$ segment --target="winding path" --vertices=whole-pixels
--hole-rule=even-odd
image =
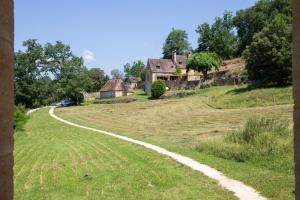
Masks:
[[[70,122],[59,117],[54,114],[55,107],[51,107],[49,111],[50,116],[62,122],[76,127],[85,129],[89,130],[113,137],[129,142],[139,145],[163,155],[165,155],[171,158],[184,165],[202,173],[207,176],[215,180],[224,188],[234,193],[235,196],[242,200],[266,200],[266,198],[260,195],[257,191],[241,182],[227,177],[220,172],[213,168],[207,165],[198,162],[190,158],[167,150],[158,146],[154,145],[127,137],[123,136],[113,133],[93,128],[87,127]]]

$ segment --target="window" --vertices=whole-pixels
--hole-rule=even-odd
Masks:
[[[181,66],[182,62],[181,61],[178,62]]]
[[[171,68],[174,68],[174,66],[171,66]]]
[[[156,69],[160,69],[160,66],[158,65],[156,65]]]

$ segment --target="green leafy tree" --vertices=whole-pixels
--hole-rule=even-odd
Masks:
[[[202,51],[209,51],[211,47],[211,43],[213,35],[211,28],[209,24],[205,22],[197,27],[196,32],[200,35],[198,39],[198,47],[197,51],[201,52]]]
[[[163,46],[163,58],[164,58],[168,59],[172,57],[172,53],[176,50],[177,54],[187,54],[190,50],[191,49],[190,45],[188,41],[188,35],[185,30],[176,29],[172,28],[172,30],[168,35]]]
[[[253,39],[254,34],[259,32],[271,22],[277,14],[281,14],[290,18],[292,17],[291,10],[291,0],[260,0],[253,6],[249,8],[243,10],[239,10],[236,15],[233,19],[233,23],[237,30],[238,38],[239,36],[239,41],[238,54],[242,54],[246,47],[246,46],[251,44]]]
[[[208,74],[208,72],[212,70],[212,69],[219,70],[220,64],[220,60],[217,54],[216,53],[206,52],[200,52],[192,55],[187,61],[187,70],[193,69],[199,72],[202,72],[204,76],[204,80],[207,80]]]
[[[128,63],[124,65],[124,70],[126,78],[127,77],[133,76],[142,79],[140,80],[144,80],[145,78],[145,64],[140,60],[136,61],[135,60],[132,64]]]
[[[111,75],[112,79],[124,79],[124,74],[122,73],[123,72],[118,69],[114,69],[112,70],[111,71]]]
[[[23,42],[23,46],[25,47],[25,52],[19,51],[15,53],[15,64],[14,68],[15,72],[15,77],[14,81],[15,89],[15,105],[23,105],[27,107],[38,107],[43,105],[43,100],[46,98],[40,95],[44,91],[49,89],[45,87],[41,84],[43,76],[41,72],[44,66],[44,56],[43,47],[35,40],[28,40]]]
[[[220,17],[219,17],[215,19],[214,23],[210,26],[208,23],[204,23],[199,26],[198,27],[196,31],[199,35],[198,42],[198,52],[204,51],[208,51],[215,52],[222,58],[224,59],[228,59],[234,57],[235,57],[237,49],[238,43],[237,37],[235,35],[233,30],[232,13],[227,11],[226,11],[221,19]]]
[[[87,90],[88,86],[91,83],[88,81],[91,81],[88,75],[88,71],[83,65],[83,59],[78,57],[74,57],[66,63],[64,63],[59,74],[59,78],[55,80],[57,85],[57,95],[59,99],[70,99],[76,102],[77,104],[82,103],[83,99],[83,95],[82,93]]]
[[[83,65],[82,59],[73,55],[70,46],[66,45],[61,42],[57,42],[53,44],[48,43],[43,46],[36,41],[31,39],[24,42],[25,51],[19,51],[15,53],[15,79],[14,83],[15,87],[15,105],[25,105],[23,106],[30,108],[43,106],[62,99],[63,98],[72,99],[79,103],[79,100],[82,96],[82,92],[87,90],[87,85],[90,85],[91,80],[88,76],[88,71]]]
[[[58,99],[70,99],[74,101],[78,104],[82,102],[83,98],[82,97],[82,93],[87,90],[89,85],[91,84],[91,80],[88,75],[88,71],[83,64],[83,58],[74,56],[69,45],[66,45],[59,41],[58,40],[55,44],[47,43],[44,48],[46,61],[44,69],[45,73],[49,73],[54,77],[53,81],[56,86],[56,95]]]
[[[94,92],[99,91],[100,88],[107,82],[109,78],[104,72],[104,71],[99,68],[92,68],[88,70],[88,75],[91,80],[89,85],[88,86],[88,91],[90,92]]]
[[[248,46],[244,52],[244,56],[247,62],[247,68],[249,79],[263,85],[275,84],[276,85],[284,85],[291,84],[292,80],[292,52],[291,48],[292,40],[292,27],[290,22],[284,15],[278,14],[271,22],[270,24],[254,35],[253,40],[250,46]]]
[[[151,94],[152,98],[158,99],[160,97],[166,92],[166,85],[165,81],[161,80],[159,80],[155,81],[152,85],[151,90]]]

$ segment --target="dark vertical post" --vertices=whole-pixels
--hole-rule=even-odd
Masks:
[[[14,28],[13,5],[13,0],[0,0],[0,200],[13,200],[13,111],[14,107],[13,82],[14,44]]]
[[[296,200],[300,200],[300,0],[293,0],[292,7],[293,5],[293,84],[294,106],[294,145],[295,157],[294,155],[295,163],[295,177],[296,183],[295,187]]]

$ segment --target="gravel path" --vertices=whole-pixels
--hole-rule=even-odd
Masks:
[[[220,172],[213,168],[207,165],[198,162],[190,158],[167,150],[158,146],[147,143],[127,137],[123,136],[113,133],[76,124],[63,119],[55,115],[54,112],[55,107],[51,107],[49,111],[50,116],[62,122],[76,127],[85,129],[89,130],[110,136],[129,142],[139,145],[143,146],[148,149],[152,150],[160,154],[165,155],[171,158],[184,165],[202,173],[207,176],[215,180],[224,188],[234,193],[235,196],[242,200],[266,200],[266,198],[262,196],[254,189],[237,180],[231,179],[227,177]]]

